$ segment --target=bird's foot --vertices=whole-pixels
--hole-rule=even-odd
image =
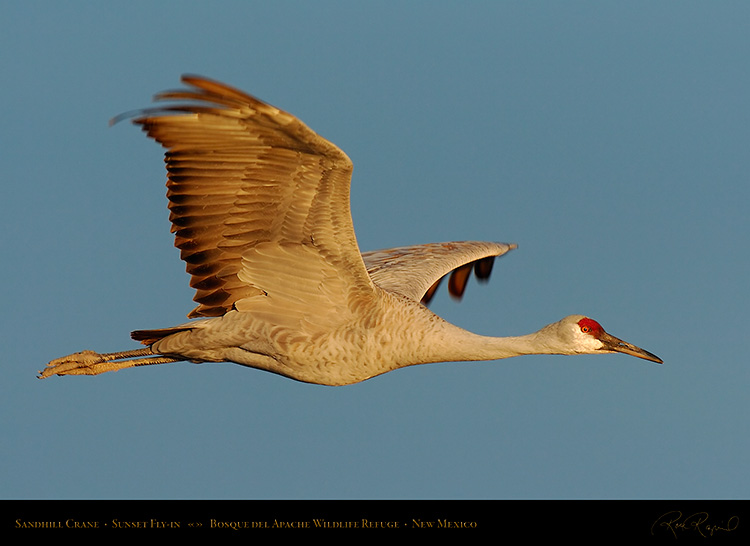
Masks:
[[[38,378],[44,378],[54,375],[97,375],[105,372],[116,371],[127,368],[138,366],[178,362],[182,360],[181,358],[154,354],[149,347],[141,349],[102,354],[86,350],[50,361],[44,371],[39,372]]]
[[[95,365],[105,361],[104,356],[91,350],[86,350],[56,359],[49,362],[44,370],[39,373],[38,378],[45,378],[54,375],[95,375],[101,372],[95,370]]]

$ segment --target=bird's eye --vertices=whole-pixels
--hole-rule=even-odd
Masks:
[[[590,327],[586,326],[582,326],[581,328],[582,332],[587,333],[590,331]]]

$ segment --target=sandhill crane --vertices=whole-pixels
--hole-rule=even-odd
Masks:
[[[204,318],[169,328],[133,331],[132,337],[148,347],[108,354],[84,351],[51,361],[40,375],[93,375],[135,366],[177,362],[233,362],[313,384],[336,385],[352,384],[402,367],[431,362],[490,360],[529,354],[623,353],[660,363],[657,356],[608,334],[591,318],[574,314],[529,335],[502,338],[477,335],[444,321],[426,307],[441,279],[449,275],[449,293],[461,297],[472,270],[481,279],[488,279],[494,259],[515,248],[514,244],[483,242],[439,243],[360,253],[351,220],[349,199],[352,164],[347,155],[293,116],[225,84],[195,76],[183,76],[187,89],[159,93],[154,100],[179,101],[115,118],[128,117],[167,149],[168,197],[173,234],[191,279],[198,305],[187,317]]]

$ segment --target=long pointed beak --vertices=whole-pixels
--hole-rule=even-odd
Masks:
[[[606,351],[623,353],[661,364],[664,362],[661,359],[655,355],[643,349],[622,340],[605,332],[602,332],[598,339],[604,344],[602,350]]]

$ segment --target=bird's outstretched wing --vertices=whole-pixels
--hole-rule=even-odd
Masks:
[[[426,305],[430,302],[442,279],[449,274],[449,293],[459,299],[463,294],[472,270],[480,281],[489,279],[494,259],[515,248],[515,244],[470,241],[417,245],[367,252],[362,255],[369,274],[374,283],[385,290],[397,293],[416,301],[420,301]]]
[[[304,300],[323,283],[327,283],[327,293],[343,299],[348,291],[373,290],[358,248],[351,219],[349,199],[352,164],[346,154],[291,115],[227,85],[196,76],[182,76],[188,89],[164,92],[156,96],[155,100],[181,101],[140,111],[132,121],[167,149],[165,160],[168,172],[167,194],[175,243],[187,265],[198,306],[187,316],[221,316],[247,298],[272,293],[288,301]]]

